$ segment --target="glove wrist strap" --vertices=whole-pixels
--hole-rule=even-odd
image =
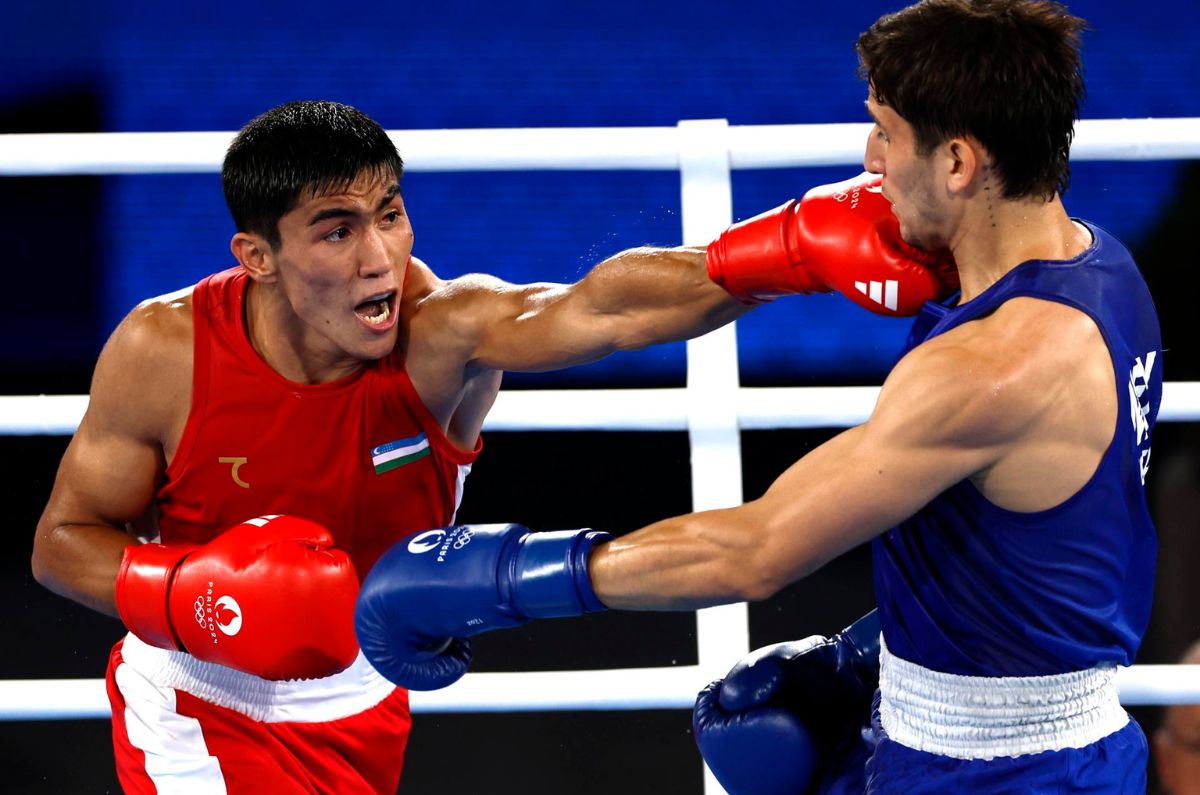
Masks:
[[[178,567],[192,550],[193,546],[171,546],[159,544],[135,544],[126,547],[118,573],[115,586],[115,600],[119,616],[129,630],[146,643],[161,648],[180,651],[183,647],[171,623],[168,608],[168,598],[171,582]]]
[[[795,217],[799,202],[793,199],[783,205],[729,227],[707,247],[706,264],[709,278],[744,304],[758,304],[784,294],[809,293],[817,290],[798,265],[799,254],[794,237]]]
[[[865,686],[872,690],[877,686],[880,654],[881,628],[877,610],[872,610],[841,631],[833,640],[839,645],[839,657],[843,657],[847,663]]]
[[[533,533],[524,538],[513,562],[512,596],[514,605],[525,617],[538,618],[571,616],[607,609],[595,594],[591,584],[587,566],[590,552],[595,544],[611,537],[607,533],[584,530]]]

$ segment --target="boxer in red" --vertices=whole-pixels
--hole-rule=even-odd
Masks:
[[[177,293],[150,299],[134,309],[113,333],[96,365],[89,408],[65,455],[36,535],[32,569],[40,582],[68,598],[122,619],[130,630],[111,655],[108,678],[119,777],[126,792],[393,793],[397,789],[410,722],[407,693],[382,677],[358,651],[351,622],[359,575],[399,538],[452,523],[467,472],[481,449],[480,430],[506,370],[544,370],[590,361],[612,352],[702,334],[741,315],[748,305],[779,294],[843,289],[852,299],[885,314],[910,313],[956,287],[953,261],[904,245],[889,203],[864,178],[827,189],[728,230],[712,248],[638,248],[609,257],[576,284],[513,285],[483,274],[444,281],[412,254],[413,234],[399,188],[403,163],[383,128],[353,108],[329,102],[302,102],[269,110],[239,132],[224,161],[222,185],[237,229],[230,246],[238,265]]]

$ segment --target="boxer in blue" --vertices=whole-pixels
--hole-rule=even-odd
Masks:
[[[760,497],[739,507],[669,518],[615,540],[590,530],[532,533],[516,524],[450,528],[436,555],[401,544],[384,555],[364,583],[355,617],[362,650],[384,674],[414,688],[445,685],[467,669],[470,635],[539,618],[603,609],[686,609],[766,597],[862,542],[872,541],[878,612],[843,634],[760,650],[700,696],[696,714],[698,742],[715,773],[734,792],[990,793],[995,792],[1143,793],[1147,741],[1119,703],[1113,674],[1133,661],[1148,619],[1157,548],[1143,488],[1161,392],[1161,341],[1153,302],[1127,250],[1101,227],[1068,216],[1061,199],[1069,181],[1068,154],[1083,87],[1079,49],[1083,22],[1055,3],[1032,0],[926,0],[877,21],[857,42],[873,125],[864,155],[910,244],[954,253],[963,292],[953,305],[927,304],[870,417],[798,460]],[[871,744],[854,742],[873,695]]]

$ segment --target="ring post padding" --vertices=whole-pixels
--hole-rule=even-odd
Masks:
[[[730,324],[687,343],[687,381],[685,401],[691,450],[693,511],[733,507],[743,503],[739,427],[737,404],[739,381],[735,324]],[[682,201],[683,243],[704,246],[732,222],[732,200],[728,146],[728,124],[725,120],[684,121],[679,124]],[[742,604],[699,611],[697,633],[699,666],[721,673],[748,649],[748,622],[746,606]]]
[[[737,397],[739,387],[738,360],[735,324],[731,323],[687,343],[687,372],[686,399],[691,457],[693,511],[733,507],[742,504],[741,460]],[[732,222],[732,199],[728,124],[727,120],[682,121],[678,124],[682,203],[683,244],[704,246]],[[731,663],[749,651],[748,606],[742,603],[697,610],[698,667],[715,678],[723,674]],[[705,765],[704,792],[713,795],[725,792]]]

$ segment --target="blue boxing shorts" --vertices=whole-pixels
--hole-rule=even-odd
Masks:
[[[866,792],[871,795],[937,793],[1063,793],[1095,795],[1142,795],[1146,790],[1147,741],[1139,725],[1119,705],[1113,666],[1049,676],[1023,677],[971,677],[935,672],[891,655],[882,648],[880,689],[873,718],[876,746],[866,765]]]

